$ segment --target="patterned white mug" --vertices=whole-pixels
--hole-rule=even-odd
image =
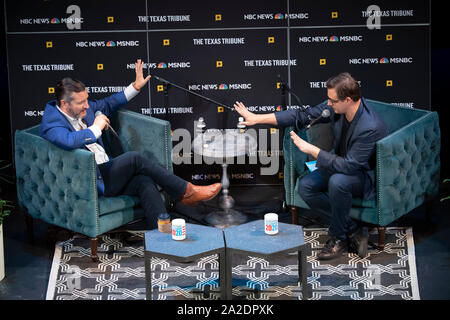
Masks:
[[[185,220],[183,219],[173,219],[172,222],[171,229],[172,227],[172,239],[175,240],[184,240],[186,237],[186,227]]]
[[[265,233],[269,235],[273,235],[278,233],[278,215],[274,213],[268,213],[264,215],[265,227]]]

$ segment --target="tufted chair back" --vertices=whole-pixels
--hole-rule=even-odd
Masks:
[[[39,136],[39,125],[23,130],[17,130],[15,134],[15,160],[18,200],[20,207],[33,217],[47,222],[85,235],[94,238],[106,232],[119,227],[143,215],[142,210],[138,209],[139,201],[137,197],[121,196],[106,198],[97,194],[96,168],[94,154],[88,150],[78,149],[68,151],[61,149]],[[113,126],[120,137],[114,140],[106,135],[104,141],[106,149],[112,149],[115,144],[121,146],[114,151],[137,151],[155,160],[168,170],[172,170],[171,153],[171,131],[169,122],[125,110],[117,111]]]
[[[406,108],[373,100],[367,100],[372,108],[384,119],[390,134],[376,143],[376,197],[370,200],[355,198],[353,202],[353,206],[350,212],[352,218],[381,227],[384,227],[437,195],[439,186],[440,172],[440,150],[441,142],[438,113],[430,111]],[[293,223],[298,223],[298,208],[309,208],[298,193],[298,183],[308,172],[303,162],[311,160],[293,145],[289,133],[293,128],[286,130],[284,141],[284,181],[286,193],[286,204],[291,207]],[[325,127],[307,131],[307,133],[303,130],[298,133],[301,137],[314,144],[318,144],[327,149],[331,147],[329,129]],[[380,242],[380,248],[384,240],[384,234]]]
[[[98,203],[95,171],[93,154],[86,150],[64,151],[37,135],[40,126],[36,126],[29,129],[15,132],[15,160],[19,206],[26,208],[29,214],[36,218],[41,219],[51,224],[57,225],[90,236],[95,236],[98,222],[95,213],[98,209]]]
[[[389,129],[390,135],[381,140],[377,144],[377,166],[376,170],[377,182],[377,190],[378,224],[386,225],[412,210],[438,194],[440,175],[440,150],[441,144],[438,114],[436,112],[392,106],[374,101],[369,101],[373,107],[382,117]]]
[[[387,104],[372,100],[367,100],[373,108],[383,120],[387,126],[390,133],[392,133],[409,124],[420,118],[429,112],[425,110],[415,109]]]

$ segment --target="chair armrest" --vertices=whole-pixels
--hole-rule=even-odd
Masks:
[[[96,171],[94,154],[86,150],[78,149],[67,151],[59,148],[41,137],[22,130],[17,130],[15,134],[15,163],[18,199],[20,207],[25,207],[30,215],[61,227],[90,236],[96,236],[98,229],[98,201],[96,179]]]
[[[425,200],[434,196],[438,193],[440,174],[440,146],[441,142],[438,116],[436,112],[430,112],[425,115],[403,127],[377,142],[376,147],[377,168],[376,173],[379,225],[386,225],[406,213],[422,204]]]
[[[124,151],[137,151],[142,153],[146,156],[155,160],[161,165],[168,170],[173,171],[172,164],[172,150],[171,129],[170,122],[148,116],[143,115],[127,110],[119,110],[115,115],[118,126],[117,132],[121,140]]]
[[[302,152],[295,146],[290,137],[290,132],[296,128],[292,127],[286,127],[285,129],[283,141],[284,169],[284,184],[286,195],[286,199],[287,205],[291,205],[294,201],[295,191],[295,186],[297,178],[308,173],[308,172],[304,163],[308,161],[308,155]],[[302,130],[296,133],[303,139],[308,141],[306,131]]]

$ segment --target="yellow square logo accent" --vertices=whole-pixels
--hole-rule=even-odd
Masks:
[[[387,80],[386,83],[387,88],[388,87],[392,87],[393,85],[393,81],[391,80]]]
[[[270,128],[270,134],[274,134],[278,131],[277,130],[276,128]]]
[[[107,17],[107,23],[114,23],[114,17]]]
[[[163,42],[163,46],[169,46],[170,44],[170,40],[168,39],[164,39]]]
[[[337,19],[338,17],[338,12],[333,12],[331,13],[332,19]]]
[[[278,81],[276,85],[277,89],[280,89],[281,87],[281,83],[279,82]]]
[[[218,68],[223,67],[223,61],[216,61],[216,67]]]
[[[47,41],[46,44],[46,48],[53,48],[53,43],[51,41]]]
[[[162,85],[157,85],[157,92],[162,92],[164,90],[164,86]]]
[[[53,87],[49,87],[48,90],[49,95],[50,94],[54,94],[55,92],[55,88]]]
[[[220,113],[224,112],[224,107],[220,106],[218,106],[218,113]]]
[[[274,37],[268,37],[268,43],[275,43],[275,41]]]
[[[327,61],[326,59],[320,59],[320,65],[326,65]]]
[[[102,64],[97,64],[97,70],[104,70],[104,65]]]
[[[387,34],[386,37],[386,41],[392,41],[393,39],[393,38],[392,34]]]
[[[216,14],[215,17],[215,21],[221,21],[222,19],[222,15],[220,14]]]
[[[283,179],[284,177],[284,173],[283,172],[279,172],[278,175],[279,179]]]

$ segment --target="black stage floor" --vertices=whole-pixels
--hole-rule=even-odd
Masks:
[[[4,234],[6,277],[0,283],[0,300],[40,300],[45,299],[54,250],[55,242],[68,239],[71,235],[68,231],[52,226],[38,220],[34,220],[34,240],[30,241],[26,228],[24,213],[15,210],[4,222]],[[412,227],[414,236],[417,271],[421,299],[428,300],[450,299],[450,200],[441,203],[438,198],[433,203],[433,214],[430,222],[426,222],[424,206],[417,208],[394,223],[392,226]],[[249,220],[259,219],[263,217],[264,212],[278,211],[282,222],[290,223],[290,214],[282,211],[283,186],[266,186],[244,187],[235,186],[230,189],[231,195],[236,199],[236,208],[249,215]],[[202,205],[195,209],[189,209],[178,204],[175,208],[179,215],[189,215],[192,223],[201,222],[205,212],[213,210],[212,206],[216,200],[212,200],[206,205]],[[305,227],[317,227],[326,222],[315,218],[311,211],[303,213],[317,221],[300,219],[300,223]],[[134,223],[132,229],[145,229],[145,221]],[[9,198],[14,201],[16,196],[13,192]]]

